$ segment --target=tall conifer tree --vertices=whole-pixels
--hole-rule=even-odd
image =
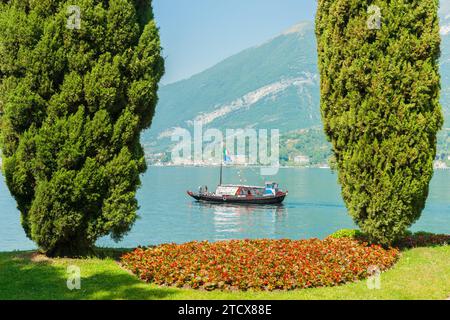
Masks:
[[[135,195],[140,183],[139,175],[146,170],[144,152],[139,140],[141,131],[150,126],[157,101],[158,84],[164,72],[164,62],[162,57],[158,30],[153,17],[150,0],[11,0],[2,2],[0,16],[0,85],[1,141],[4,171],[8,187],[17,201],[23,227],[28,237],[49,255],[79,255],[90,251],[98,237],[109,235],[118,240],[128,232],[136,219],[138,206]]]
[[[350,213],[362,230],[381,243],[388,244],[403,234],[420,216],[425,205],[433,172],[433,162],[436,152],[436,135],[442,125],[443,118],[439,102],[440,84],[438,61],[440,54],[440,41],[438,12],[439,0],[319,0],[316,21],[316,32],[318,43],[319,64],[321,79],[321,108],[325,131],[333,145],[343,197]]]

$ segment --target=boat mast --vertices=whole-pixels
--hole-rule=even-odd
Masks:
[[[221,161],[220,172],[220,181],[219,186],[222,186],[222,181],[223,167],[223,161]]]

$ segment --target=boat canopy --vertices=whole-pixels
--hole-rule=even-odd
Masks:
[[[264,187],[251,186],[239,185],[223,185],[218,187],[216,191],[216,195],[221,196],[229,196],[256,195],[262,195],[264,192]]]
[[[237,186],[218,186],[216,191],[216,195],[221,196],[235,196],[237,193],[239,189],[239,187]]]

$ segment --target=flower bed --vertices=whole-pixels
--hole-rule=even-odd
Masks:
[[[290,240],[241,240],[217,242],[192,242],[184,244],[166,244],[147,249],[139,248],[121,258],[123,265],[145,281],[160,285],[212,290],[216,289],[231,290],[288,290],[302,288],[333,286],[366,278],[370,269],[374,266],[383,271],[389,268],[397,261],[400,252],[396,249],[386,250],[379,246],[365,244],[349,238],[337,239],[328,238],[324,240],[313,239],[296,241]]]
[[[435,234],[424,232],[417,232],[417,233],[409,235],[396,242],[395,246],[403,249],[407,249],[420,247],[439,246],[446,245],[450,244],[450,235],[439,234]]]

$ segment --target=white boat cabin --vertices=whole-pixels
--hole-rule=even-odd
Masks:
[[[255,196],[259,197],[266,196],[275,196],[279,190],[278,184],[273,182],[265,183],[265,187],[254,186],[230,185],[222,185],[217,187],[215,194],[217,196],[240,196],[244,197],[251,196]]]

